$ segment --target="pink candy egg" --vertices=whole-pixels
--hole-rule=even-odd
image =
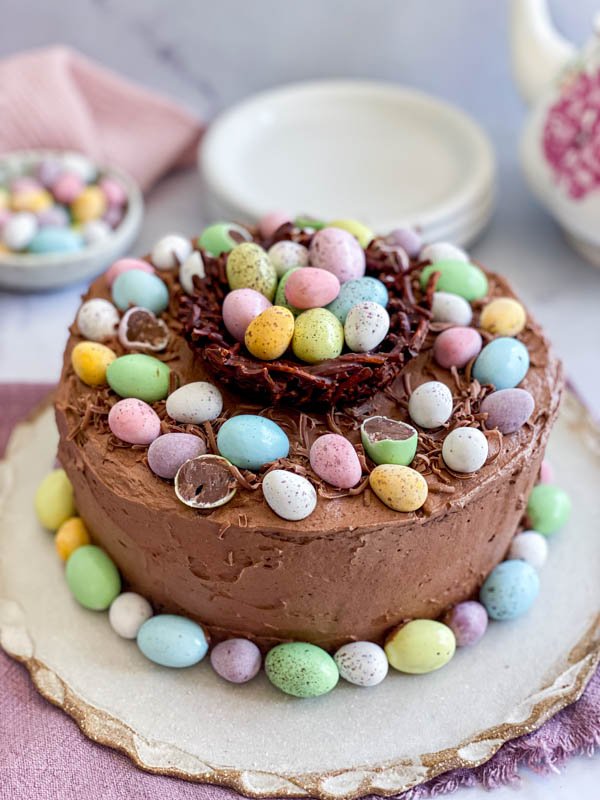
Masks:
[[[433,349],[433,355],[436,361],[440,366],[449,369],[453,366],[460,369],[465,366],[472,359],[478,355],[482,347],[482,337],[476,329],[465,327],[455,327],[444,330],[437,336]]]
[[[126,258],[116,260],[106,272],[105,275],[108,286],[111,287],[114,282],[119,275],[130,270],[140,270],[148,273],[155,274],[155,268],[147,262],[140,259]]]
[[[226,296],[222,306],[222,315],[225,326],[231,335],[237,340],[243,342],[246,330],[252,320],[272,305],[270,301],[261,293],[252,288],[235,289]]]
[[[31,176],[21,176],[14,179],[11,183],[11,190],[14,195],[22,192],[36,192],[43,188],[39,182]]]
[[[333,273],[323,269],[309,267],[305,267],[296,270],[289,275],[285,285],[285,292],[286,298],[291,305],[303,310],[325,306],[336,298],[340,291],[340,283],[338,279]]]
[[[57,201],[64,204],[70,204],[77,198],[84,188],[84,183],[80,176],[73,172],[65,172],[56,180],[51,189],[52,193]]]
[[[350,488],[360,481],[362,470],[358,456],[350,441],[338,434],[326,434],[316,439],[310,450],[310,464],[315,473],[328,483],[337,488]]]
[[[127,202],[127,195],[123,186],[115,179],[109,177],[105,177],[100,180],[98,185],[106,197],[107,205],[121,207]]]
[[[280,226],[291,221],[290,215],[286,212],[280,210],[271,212],[262,217],[259,223],[259,230],[262,236],[267,239],[271,238]]]
[[[552,465],[546,458],[542,462],[540,472],[540,483],[548,483],[552,484],[554,480],[554,470]]]
[[[2,208],[0,211],[0,231],[12,216],[10,209],[6,208]]]
[[[465,601],[457,605],[447,612],[443,619],[443,623],[450,627],[455,636],[457,646],[460,647],[473,645],[479,641],[486,631],[488,623],[488,616],[485,607],[478,602],[474,601]]]
[[[108,416],[109,428],[114,435],[123,441],[133,444],[147,445],[157,439],[161,432],[161,425],[159,417],[150,405],[136,398],[126,398],[116,403],[111,409]]]
[[[310,262],[312,266],[327,270],[333,273],[341,283],[364,276],[366,263],[365,254],[357,239],[348,232],[339,228],[326,227],[317,232],[313,238],[310,247]]]

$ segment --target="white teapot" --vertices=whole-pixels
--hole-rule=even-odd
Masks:
[[[532,106],[521,141],[520,152],[522,165],[530,188],[559,223],[571,245],[590,261],[600,266],[600,36],[594,36],[580,53],[553,29],[545,0],[511,0],[511,36],[512,66],[519,89],[525,101]]]

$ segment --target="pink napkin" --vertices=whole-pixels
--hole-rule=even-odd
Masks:
[[[0,152],[39,147],[74,150],[84,153],[99,163],[121,167],[132,175],[145,191],[168,169],[193,163],[195,149],[202,131],[201,121],[166,98],[127,80],[66,47],[58,46],[14,55],[0,61]]]

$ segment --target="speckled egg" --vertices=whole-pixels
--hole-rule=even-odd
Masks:
[[[211,650],[210,657],[211,664],[217,675],[232,683],[244,683],[254,678],[260,670],[262,661],[260,650],[254,643],[246,639],[234,638],[219,643]]]
[[[159,269],[172,269],[181,265],[188,257],[192,251],[192,244],[189,239],[180,234],[175,233],[164,236],[157,241],[153,247],[151,253],[151,260],[153,265]]]
[[[526,311],[522,304],[512,298],[505,297],[495,299],[485,306],[480,315],[480,327],[495,335],[513,337],[520,333],[524,329],[526,322]]]
[[[113,350],[100,343],[87,341],[78,343],[71,352],[71,363],[76,375],[86,384],[90,386],[97,386],[104,385],[107,381],[107,370],[117,357]]]
[[[118,338],[123,347],[127,349],[138,348],[158,352],[166,349],[169,341],[169,330],[165,321],[156,317],[154,313],[146,309],[134,306],[127,310],[120,321],[118,331]]]
[[[77,548],[91,543],[91,539],[84,522],[80,517],[71,517],[62,524],[56,533],[54,539],[55,549],[60,559],[66,562],[70,556]]]
[[[545,458],[542,462],[540,469],[540,475],[539,479],[540,483],[553,483],[554,479],[554,470],[552,465],[550,461]]]
[[[272,470],[264,476],[262,483],[262,491],[266,501],[272,510],[279,516],[287,520],[294,521],[306,518],[314,511],[317,501],[316,491],[311,483],[305,477],[286,470]]]
[[[336,299],[326,307],[332,313],[344,324],[350,310],[356,305],[362,302],[374,302],[386,307],[389,299],[388,292],[384,284],[377,279],[370,277],[364,277],[345,282],[341,287],[339,294]]]
[[[421,427],[429,429],[438,427],[444,424],[451,416],[453,407],[453,399],[449,388],[444,384],[438,381],[431,381],[420,385],[410,394],[408,409],[411,420]]]
[[[380,500],[391,509],[401,512],[412,512],[422,507],[428,497],[428,485],[422,475],[410,467],[394,464],[383,464],[378,466],[370,473],[369,480],[370,487]]]
[[[429,279],[434,272],[441,273],[436,285],[436,290],[458,295],[470,302],[486,296],[488,289],[488,281],[486,275],[479,267],[461,260],[442,260],[434,263],[424,268],[421,273],[421,286],[424,291]]]
[[[473,473],[483,466],[488,456],[488,444],[487,439],[483,432],[477,428],[467,427],[458,427],[447,434],[442,445],[442,456],[445,463],[451,470],[461,473]]]
[[[77,232],[69,228],[61,227],[46,226],[38,230],[30,241],[27,247],[29,252],[38,254],[53,253],[65,253],[79,251],[85,244],[83,237]]]
[[[261,293],[253,289],[247,288],[235,290],[227,294],[223,302],[222,313],[225,326],[231,335],[237,340],[243,342],[248,325],[256,317],[271,306],[271,302]]]
[[[150,618],[142,624],[137,635],[137,645],[144,656],[155,663],[163,666],[175,668],[184,668],[196,664],[202,660],[208,651],[208,643],[203,628],[195,622],[177,615],[167,614],[160,614]]]
[[[40,524],[49,530],[56,531],[64,523],[76,514],[74,502],[73,487],[64,469],[55,469],[45,476],[38,486],[34,498],[34,506]]]
[[[112,628],[120,637],[135,640],[143,623],[147,621],[153,614],[152,608],[147,600],[139,594],[132,592],[124,592],[114,599],[109,608],[109,622]]]
[[[118,358],[111,363],[106,371],[106,379],[115,393],[124,398],[136,398],[151,403],[167,398],[169,390],[171,369],[165,364],[152,356],[142,354],[129,354]]]
[[[281,279],[286,272],[294,267],[306,267],[309,263],[309,251],[304,245],[290,240],[282,240],[271,246],[268,251],[268,256],[276,271],[278,279]]]
[[[293,273],[302,268],[298,267],[293,267],[285,272],[279,281],[276,291],[274,300],[274,304],[289,309],[295,317],[296,316],[303,312],[302,310],[294,306],[287,300],[286,289],[287,281]]]
[[[388,661],[384,650],[378,645],[372,642],[358,641],[345,644],[337,650],[334,657],[340,676],[349,683],[359,686],[368,687],[377,685],[383,681],[388,672]]]
[[[288,456],[289,452],[289,440],[282,428],[270,419],[258,415],[242,414],[230,418],[221,425],[217,437],[217,444],[220,454],[237,466],[243,469],[257,470],[266,464]]]
[[[127,443],[142,445],[148,445],[160,436],[160,419],[152,407],[138,398],[126,398],[116,403],[111,409],[108,416],[108,422],[111,432],[118,438]]]
[[[374,237],[373,231],[365,224],[357,220],[348,218],[346,219],[340,219],[329,223],[329,227],[339,228],[347,231],[356,238],[363,249],[366,249]]]
[[[116,260],[105,273],[105,278],[107,284],[110,288],[118,276],[124,272],[132,270],[139,270],[151,274],[155,274],[155,270],[153,266],[144,260],[131,258],[123,258]]]
[[[530,417],[534,409],[534,398],[527,390],[516,388],[497,390],[485,397],[480,406],[480,411],[488,415],[485,424],[488,429],[498,428],[502,434],[509,434],[518,430]]]
[[[269,301],[273,300],[277,284],[277,276],[276,271],[265,250],[259,245],[253,242],[246,242],[235,246],[228,255],[226,267],[227,280],[231,289],[251,288],[263,294]]]
[[[440,622],[427,619],[417,619],[400,626],[388,637],[384,648],[389,662],[392,667],[402,672],[413,674],[423,674],[431,672],[440,668],[450,661],[454,654],[456,646],[455,635],[449,627]]]
[[[198,425],[211,420],[217,419],[221,413],[223,406],[223,399],[220,391],[214,384],[204,381],[197,381],[183,385],[168,396],[166,404],[166,410],[168,415],[177,422]]]
[[[38,226],[36,216],[30,212],[21,212],[12,215],[4,225],[2,229],[2,242],[9,250],[16,251],[20,251],[27,248],[35,236]]]
[[[524,379],[529,367],[529,353],[524,344],[518,340],[513,338],[502,337],[493,340],[485,346],[473,365],[472,376],[482,384],[493,384],[496,390],[514,388]]]
[[[119,315],[117,310],[114,305],[107,300],[100,298],[94,298],[83,303],[77,315],[77,324],[79,331],[83,337],[90,341],[101,342],[105,341],[115,335],[119,324]]]
[[[273,360],[281,357],[289,347],[294,333],[294,317],[290,309],[279,306],[272,306],[264,311],[252,320],[246,330],[244,341],[247,349],[253,356],[262,360]]]
[[[175,494],[180,501],[190,507],[198,509],[211,509],[219,507],[229,502],[237,492],[237,480],[232,476],[231,462],[221,456],[206,454],[185,461],[176,473],[174,483]]]
[[[77,223],[83,223],[101,217],[107,208],[107,204],[106,197],[100,188],[95,185],[89,185],[82,189],[82,190],[72,202],[70,206],[73,221]]]
[[[207,449],[204,440],[197,435],[173,432],[158,436],[150,445],[147,455],[150,469],[159,477],[170,480],[174,479],[180,467],[188,460],[206,454]]]
[[[547,539],[544,535],[536,531],[528,530],[518,534],[513,538],[508,555],[508,559],[519,559],[527,562],[536,569],[540,569],[544,564],[547,558],[549,549]]]
[[[433,356],[437,363],[444,368],[449,369],[453,366],[459,369],[464,367],[474,358],[478,355],[482,347],[482,338],[478,331],[469,327],[453,327],[442,331],[436,338],[433,349]]]
[[[309,456],[311,466],[315,473],[325,481],[336,488],[350,488],[357,484],[362,475],[362,470],[358,456],[355,449],[349,440],[340,435],[331,433],[320,436],[314,441],[311,447]]]
[[[302,361],[313,364],[338,357],[342,351],[344,343],[344,330],[338,319],[326,309],[319,308],[306,311],[299,315],[296,320],[292,343],[294,354]]]
[[[251,241],[252,237],[249,231],[245,228],[234,223],[220,222],[212,225],[204,229],[198,240],[198,245],[209,254],[217,257],[223,253],[231,251],[236,245],[246,241]]]
[[[331,271],[338,279],[342,283],[352,279],[363,277],[365,272],[366,264],[364,251],[354,236],[341,228],[325,227],[317,232],[312,239],[310,247],[310,261],[312,266]]]
[[[430,261],[432,264],[440,261],[456,261],[469,262],[469,256],[463,249],[449,242],[438,242],[425,245],[419,253],[419,259],[422,261]]]
[[[334,660],[325,650],[310,643],[298,642],[290,642],[278,645],[269,651],[265,659],[265,669],[267,676],[271,683],[285,693],[298,697],[313,697],[325,694],[335,687],[339,678],[338,668]]]
[[[423,241],[421,236],[418,232],[411,228],[397,228],[385,237],[386,244],[400,247],[406,252],[409,257],[413,258],[417,257],[423,246]]]
[[[553,534],[567,523],[571,509],[571,501],[567,493],[560,488],[549,484],[539,484],[532,489],[527,506],[527,513],[532,528],[540,533],[547,535]]]
[[[414,458],[418,442],[418,434],[416,429],[404,422],[381,416],[374,416],[365,420],[361,425],[361,440],[366,453],[375,464],[397,464],[408,466]]]
[[[344,326],[344,338],[348,348],[354,352],[368,352],[376,348],[383,340],[389,331],[390,321],[389,315],[386,309],[377,302],[366,301],[353,306],[348,313]]]
[[[466,601],[456,605],[444,615],[443,622],[454,632],[457,647],[471,646],[477,643],[483,636],[487,629],[488,621],[488,617],[487,612],[484,606],[476,601]]]
[[[156,275],[137,268],[124,271],[115,278],[112,284],[112,298],[115,305],[122,311],[126,311],[131,305],[145,308],[158,315],[167,309],[169,301],[169,294],[166,284]]]
[[[68,587],[79,604],[88,609],[101,611],[107,609],[120,592],[121,588],[121,581],[119,573],[115,565],[105,551],[94,545],[82,545],[74,551],[66,562],[65,575]]]
[[[485,607],[489,616],[496,620],[507,620],[516,618],[528,611],[538,595],[540,583],[537,573],[533,566],[525,561],[512,559],[502,562],[496,566],[485,581],[480,591],[480,601]]]
[[[182,287],[187,294],[193,294],[195,290],[193,279],[196,276],[202,280],[205,278],[205,267],[200,251],[194,250],[182,263],[179,270],[179,280]]]
[[[261,236],[267,239],[271,238],[279,228],[291,220],[291,215],[285,211],[279,210],[275,210],[264,215],[259,222],[259,229]]]
[[[286,281],[285,292],[288,303],[301,310],[322,307],[333,301],[340,293],[340,284],[336,276],[329,271],[312,267],[304,267],[292,271]]]

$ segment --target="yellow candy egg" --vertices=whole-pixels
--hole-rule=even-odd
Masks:
[[[275,267],[271,262],[267,253],[261,246],[253,242],[244,242],[234,247],[230,252],[227,259],[226,269],[227,279],[231,290],[249,288],[259,292],[272,302],[277,285],[277,273]]]
[[[336,316],[324,308],[314,308],[300,314],[296,319],[292,343],[293,351],[297,358],[305,362],[313,364],[318,362],[335,358],[340,355],[344,344],[344,338],[343,327]]]
[[[294,316],[290,310],[281,306],[273,306],[268,308],[251,321],[245,333],[245,344],[250,353],[261,360],[271,360],[279,358],[289,347],[294,331]]]
[[[66,562],[70,556],[77,548],[91,543],[90,537],[83,521],[80,517],[72,517],[63,523],[58,530],[55,536],[55,547],[58,554],[61,559]]]
[[[522,304],[512,298],[504,297],[493,300],[483,309],[480,319],[480,326],[491,333],[500,336],[514,337],[523,330],[526,322],[526,312]]]
[[[396,511],[405,512],[417,511],[425,502],[428,495],[428,487],[427,483],[421,474],[412,468],[395,464],[383,464],[376,467],[371,473],[369,478],[370,486],[380,500],[386,505]]]
[[[63,523],[75,514],[75,509],[72,485],[63,469],[56,469],[49,473],[42,481],[37,488],[34,499],[34,504],[37,516],[42,526],[50,530],[58,530]]]
[[[84,223],[102,216],[106,209],[106,197],[103,191],[97,185],[91,185],[84,188],[74,201],[71,204],[71,211],[73,218],[76,222]]]
[[[18,212],[25,212],[38,213],[50,208],[53,204],[53,199],[51,194],[47,191],[43,189],[27,190],[17,192],[12,196],[11,205],[13,211]]]
[[[10,201],[10,196],[8,191],[4,188],[0,188],[0,209],[8,208]]]
[[[357,238],[362,248],[367,248],[374,237],[373,231],[366,225],[354,219],[342,219],[329,223],[329,227],[339,228],[345,230]]]
[[[402,672],[416,674],[428,673],[440,668],[450,661],[456,649],[456,642],[454,633],[449,627],[437,621],[426,619],[416,619],[405,624],[396,629],[388,638],[384,647],[390,666]]]
[[[99,386],[107,383],[106,375],[106,371],[108,367],[117,357],[114,351],[108,347],[99,343],[86,341],[78,343],[74,348],[71,354],[71,362],[76,375],[86,384],[90,386]]]
[[[4,253],[8,253],[13,252],[3,243],[5,242],[0,242],[0,254]]]

